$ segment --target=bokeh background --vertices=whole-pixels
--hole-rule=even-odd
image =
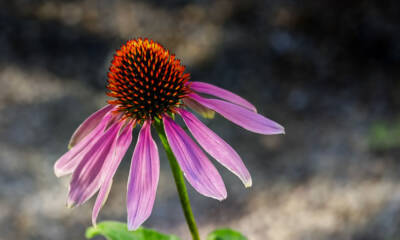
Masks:
[[[231,227],[244,233],[250,240],[351,239],[400,239],[400,80],[400,1],[366,1],[220,0],[169,0],[165,1],[91,0],[76,1],[0,0],[0,239],[59,239],[84,239],[85,228],[91,224],[90,215],[93,201],[73,210],[65,208],[69,178],[57,179],[53,173],[52,165],[66,150],[70,135],[87,116],[105,104],[106,73],[114,50],[130,38],[148,37],[158,41],[177,54],[192,75],[193,80],[213,83],[244,96],[256,105],[261,113],[285,126],[287,134],[283,136],[262,136],[247,132],[218,116],[207,124],[237,149],[253,176],[253,188],[245,189],[239,180],[228,171],[218,166],[228,188],[228,199],[220,202],[204,197],[190,189],[190,196],[202,237],[217,227]],[[151,218],[143,225],[190,239],[188,234],[166,158],[160,147],[162,168],[155,206]],[[100,215],[100,219],[126,221],[125,201],[126,184],[132,147],[118,172],[108,201]]]

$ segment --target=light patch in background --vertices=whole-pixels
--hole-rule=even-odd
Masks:
[[[89,91],[77,81],[67,81],[64,79],[60,79],[56,76],[40,69],[33,69],[31,70],[23,69],[17,66],[9,65],[0,70],[0,85],[2,86],[0,89],[0,110],[9,104],[29,104],[45,102],[56,98],[60,98],[67,95],[77,96],[82,95]]]
[[[222,35],[221,23],[229,17],[232,12],[232,8],[228,1],[213,1],[207,9],[202,8],[195,4],[188,4],[183,8],[171,9],[167,9],[141,2],[116,1],[108,3],[107,8],[102,7],[100,3],[94,5],[92,1],[88,0],[86,1],[73,3],[53,2],[45,2],[36,7],[35,15],[40,19],[53,20],[59,21],[69,26],[78,26],[82,27],[89,32],[97,34],[104,34],[126,40],[139,37],[147,37],[163,44],[174,53],[188,66],[197,64],[209,58],[217,49],[218,44],[220,44]]]
[[[333,235],[340,239],[351,239],[359,229],[363,229],[370,219],[380,212],[389,201],[393,201],[393,192],[400,192],[400,184],[392,181],[372,181],[352,182],[345,185],[328,181],[324,178],[317,178],[304,185],[293,188],[288,186],[277,184],[269,187],[269,191],[259,192],[252,196],[244,215],[240,215],[240,219],[228,220],[224,222],[208,224],[201,227],[204,233],[209,232],[216,228],[215,224],[223,226],[229,226],[246,234],[249,239],[259,239],[263,235],[265,239],[274,240],[313,239],[317,236],[328,236]],[[395,205],[400,204],[400,198],[396,197],[397,201]]]

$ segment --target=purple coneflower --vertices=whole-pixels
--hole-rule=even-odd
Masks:
[[[209,116],[215,111],[234,123],[252,132],[263,134],[283,134],[285,128],[257,113],[253,105],[238,95],[208,83],[189,81],[190,75],[184,72],[185,68],[177,58],[161,45],[153,41],[139,38],[128,42],[116,51],[108,73],[108,95],[116,99],[108,101],[109,104],[91,115],[80,125],[71,138],[68,151],[55,163],[54,170],[57,177],[72,174],[67,204],[71,206],[81,205],[98,192],[92,216],[94,226],[99,212],[106,199],[112,184],[112,179],[132,140],[132,131],[135,126],[141,125],[140,133],[132,157],[127,189],[128,229],[135,230],[150,216],[154,202],[159,178],[159,158],[157,146],[152,138],[151,127],[155,121],[161,121],[170,146],[188,182],[201,194],[220,200],[226,199],[227,193],[222,178],[202,149],[239,177],[246,187],[250,187],[252,183],[251,177],[240,157],[233,148],[211,130],[187,109],[191,109],[203,115]],[[173,120],[176,115],[181,117],[198,144]],[[219,99],[201,97],[198,93],[214,96]]]

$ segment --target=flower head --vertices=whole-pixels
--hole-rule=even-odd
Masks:
[[[108,75],[108,95],[114,98],[104,107],[91,115],[80,125],[71,138],[68,151],[55,163],[54,169],[57,176],[72,174],[68,199],[68,206],[81,205],[98,192],[91,219],[94,225],[99,212],[106,199],[112,183],[112,179],[132,140],[132,131],[135,126],[142,125],[132,158],[128,182],[127,203],[129,229],[136,229],[150,216],[155,198],[159,175],[159,158],[157,146],[152,138],[151,127],[155,120],[163,123],[168,142],[188,182],[201,194],[220,200],[226,199],[227,193],[222,178],[203,150],[239,177],[247,188],[252,185],[251,177],[240,157],[232,147],[205,125],[193,114],[187,110],[191,109],[207,117],[212,116],[214,111],[236,124],[250,131],[262,134],[283,134],[285,128],[257,113],[255,107],[245,99],[229,91],[207,83],[189,81],[190,76],[177,58],[161,45],[151,40],[139,39],[129,41],[116,51]],[[175,114],[181,117],[197,143],[172,119]],[[198,94],[212,95],[218,98],[205,98]]]
[[[175,56],[159,44],[150,40],[145,40],[140,39],[129,41],[117,51],[111,64],[108,76],[108,82],[109,96],[116,98],[116,100],[110,100],[109,104],[116,105],[118,111],[123,113],[125,117],[133,118],[140,121],[149,119],[153,120],[156,117],[162,118],[162,114],[168,112],[173,112],[175,107],[179,107],[182,103],[181,100],[190,92],[190,88],[186,84],[190,76],[188,73],[184,73],[185,68]]]

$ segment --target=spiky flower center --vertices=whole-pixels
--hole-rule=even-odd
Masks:
[[[127,117],[140,121],[157,117],[162,118],[163,113],[173,112],[175,107],[178,107],[181,103],[181,99],[189,93],[189,88],[184,85],[190,78],[189,73],[184,73],[185,68],[176,57],[160,44],[148,39],[138,39],[129,41],[116,51],[109,70],[107,87],[110,91],[106,94],[117,99],[109,100],[109,103],[118,106],[117,111],[121,112]]]

